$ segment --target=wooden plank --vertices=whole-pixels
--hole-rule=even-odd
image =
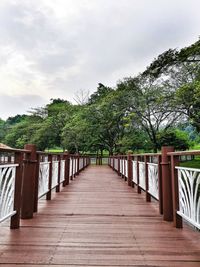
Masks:
[[[167,266],[182,266],[195,267],[200,266],[200,233],[193,230],[189,227],[184,225],[184,229],[177,229],[172,226],[172,223],[164,222],[159,214],[158,205],[156,201],[145,203],[145,194],[138,195],[135,189],[128,187],[124,180],[119,177],[110,169],[106,166],[91,166],[74,179],[67,187],[61,189],[60,193],[52,194],[52,200],[48,201],[41,199],[39,203],[39,209],[37,214],[35,214],[33,219],[21,221],[22,227],[18,230],[10,230],[7,224],[3,223],[0,228],[0,266],[7,266],[77,266],[81,267],[90,266]]]

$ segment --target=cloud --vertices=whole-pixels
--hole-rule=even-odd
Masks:
[[[99,81],[110,86],[114,86],[117,80],[127,76],[134,75],[143,70],[157,55],[170,48],[180,48],[188,45],[197,40],[199,33],[200,18],[198,12],[200,5],[198,0],[185,1],[179,0],[174,1],[170,0],[126,0],[122,1],[110,0],[34,0],[9,0],[0,2],[0,75],[1,79],[0,88],[0,94],[5,92],[13,97],[28,95],[41,95],[47,101],[51,98],[61,97],[72,101],[74,92],[80,89],[90,90],[91,94],[96,88]],[[5,112],[0,104],[0,113]],[[5,98],[6,102],[13,98]],[[16,113],[13,107],[12,112]]]
[[[20,95],[10,96],[6,94],[0,94],[0,105],[1,111],[0,118],[5,119],[10,116],[14,116],[18,114],[22,114],[26,113],[31,110],[32,107],[40,107],[45,104],[46,104],[46,100],[41,97],[42,96],[36,95]]]

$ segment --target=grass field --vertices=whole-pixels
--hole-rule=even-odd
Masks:
[[[181,161],[180,166],[194,168],[199,168],[200,170],[200,156],[195,156],[195,158],[193,160],[189,161],[182,162]]]

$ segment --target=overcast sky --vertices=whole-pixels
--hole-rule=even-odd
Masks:
[[[87,90],[91,93],[95,91],[99,82],[109,86],[114,86],[118,80],[128,76],[133,76],[144,70],[151,61],[161,53],[170,48],[182,48],[198,40],[200,25],[200,18],[199,14],[200,0],[0,0],[0,117],[5,119],[9,116],[24,113],[32,107],[38,107],[47,104],[51,98],[61,98],[72,101],[75,93],[80,90]]]

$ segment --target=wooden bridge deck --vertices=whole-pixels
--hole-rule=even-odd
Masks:
[[[200,266],[200,234],[192,230],[187,226],[182,229],[175,229],[171,223],[164,222],[158,212],[158,208],[156,203],[145,203],[143,195],[138,195],[134,189],[130,187],[110,169],[106,166],[99,167],[91,166],[80,174],[70,185],[63,189],[61,193],[54,194],[52,201],[41,200],[39,206],[39,212],[35,215],[33,219],[22,221],[22,227],[18,230],[10,230],[5,223],[0,226],[0,266],[80,266],[169,266],[180,266],[184,267],[191,266],[195,267]]]

